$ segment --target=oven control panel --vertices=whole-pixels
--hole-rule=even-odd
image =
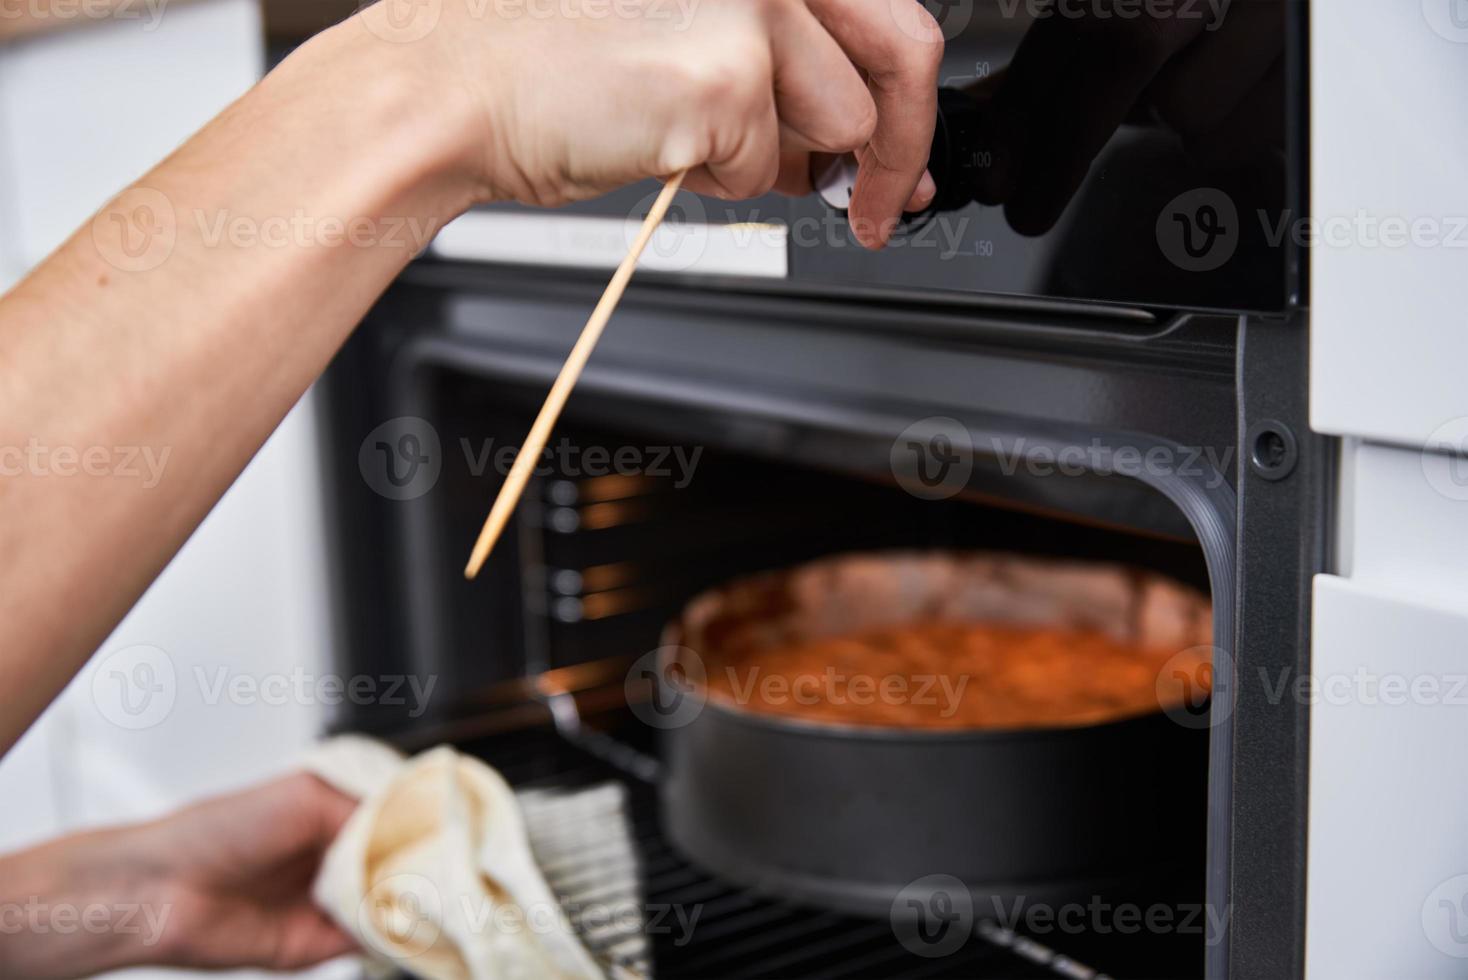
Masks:
[[[886,248],[876,253],[859,246],[845,217],[857,174],[852,157],[815,159],[811,169],[817,192],[795,200],[774,195],[737,203],[682,193],[641,262],[645,272],[792,281],[802,289],[851,295],[1016,298],[1110,307],[1278,312],[1286,308],[1303,251],[1289,205],[1305,162],[1290,157],[1289,106],[1304,99],[1291,89],[1285,28],[1295,4],[1192,8],[1200,17],[1251,16],[1256,30],[1220,32],[1221,23],[1166,24],[1171,44],[1162,67],[1146,78],[1135,65],[1136,24],[1096,20],[1088,7],[1065,8],[976,0],[944,6],[947,41],[930,167],[939,195],[923,214],[908,215]],[[551,212],[510,207],[475,212],[445,229],[434,249],[443,258],[603,269],[615,268],[657,192],[651,183]],[[1221,44],[1243,45],[1223,70],[1202,70],[1219,61]]]

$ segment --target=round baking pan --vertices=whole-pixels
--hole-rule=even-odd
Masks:
[[[673,842],[687,857],[733,882],[780,897],[861,914],[888,915],[899,894],[921,900],[912,885],[935,874],[955,877],[968,886],[980,915],[1001,913],[1015,903],[1051,903],[1118,894],[1182,867],[1202,868],[1206,798],[1207,732],[1177,724],[1160,710],[1105,723],[1065,728],[942,730],[838,725],[746,710],[713,696],[691,720],[665,732],[664,823]],[[1178,649],[1207,644],[1211,636],[1207,599],[1154,574],[1118,566],[989,555],[903,554],[846,556],[730,584],[694,600],[664,634],[664,658],[688,657],[688,650],[715,664],[720,643],[776,643],[914,622],[958,621],[1095,628],[1155,648]]]

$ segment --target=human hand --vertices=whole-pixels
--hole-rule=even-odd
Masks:
[[[310,888],[323,854],[356,804],[311,775],[293,775],[250,790],[210,800],[149,823],[76,835],[0,860],[0,909],[17,911],[0,922],[0,975],[42,978],[72,977],[139,965],[211,969],[254,967],[281,970],[301,969],[352,951],[356,945],[311,903]]]
[[[884,244],[904,210],[921,210],[935,193],[925,173],[936,109],[937,76],[943,45],[940,28],[915,0],[909,8],[888,0],[694,0],[682,6],[663,0],[562,0],[553,10],[500,0],[382,0],[338,27],[365,43],[373,58],[406,64],[432,97],[459,101],[466,166],[476,182],[476,198],[553,205],[593,196],[641,179],[690,169],[686,188],[731,199],[756,196],[772,189],[798,194],[810,191],[810,154],[856,151],[861,165],[849,214],[859,241],[872,248]]]
[[[164,938],[171,965],[196,968],[259,967],[280,970],[300,969],[352,951],[356,944],[311,902],[311,886],[324,854],[357,803],[311,775],[297,774],[245,791],[199,803],[137,829],[128,845],[148,860],[159,877],[162,893],[173,909]]]

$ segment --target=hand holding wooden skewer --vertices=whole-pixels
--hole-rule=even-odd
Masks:
[[[521,448],[478,537],[465,570],[465,577],[471,581],[476,577],[508,522],[546,445],[548,438],[602,333],[619,302],[645,248],[662,221],[685,176],[687,171],[675,174],[665,185],[653,204],[627,254],[617,268],[555,381]]]

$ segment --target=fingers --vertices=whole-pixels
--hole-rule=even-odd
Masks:
[[[931,204],[937,192],[936,184],[930,172],[924,169],[916,188],[903,209],[906,212],[913,213],[922,211]]]
[[[809,176],[800,174],[801,161],[812,151],[835,153],[853,151],[868,144],[878,121],[872,94],[844,51],[803,3],[792,0],[773,0],[762,7],[762,25],[769,40],[770,92],[750,88],[715,100],[715,133],[707,163],[690,172],[686,184],[693,191],[743,199],[761,194],[774,187],[801,192],[809,188]],[[730,66],[725,78],[749,78],[748,66]]]
[[[769,8],[776,103],[787,148],[830,153],[852,152],[866,145],[876,129],[878,118],[875,102],[861,76],[845,52],[803,3],[776,3]]]
[[[859,241],[872,248],[886,243],[902,212],[923,210],[936,195],[936,187],[926,171],[936,113],[937,74],[943,48],[940,29],[915,0],[897,0],[899,14],[910,1],[911,17],[894,16],[893,0],[809,0],[767,0],[756,6],[768,44],[768,72],[760,75],[757,52],[746,47],[742,56],[722,66],[706,66],[688,88],[691,117],[703,121],[707,140],[689,139],[689,154],[700,161],[684,182],[690,190],[726,198],[756,197],[775,187],[790,194],[809,192],[809,154],[857,151],[860,167],[848,218]]]
[[[329,844],[337,835],[345,823],[358,807],[359,801],[339,791],[313,775],[302,775],[300,778],[310,782],[311,788],[306,791],[310,801],[309,805],[314,806],[319,814],[322,834],[325,843]]]
[[[259,965],[274,970],[300,970],[309,968],[346,954],[358,951],[358,944],[341,929],[323,912],[308,901],[302,901],[281,912],[279,924],[272,931],[276,936],[274,947]]]
[[[781,150],[779,174],[774,189],[780,193],[794,197],[804,196],[813,192],[814,188],[812,182],[813,154],[803,150],[787,148]]]
[[[714,148],[706,164],[690,171],[684,185],[692,191],[728,199],[745,199],[759,196],[774,187],[779,176],[781,159],[779,122],[773,98],[766,92],[764,97],[738,114],[736,118],[723,121],[714,140]]]
[[[314,775],[303,773],[296,773],[255,788],[205,803],[202,807],[214,807],[220,819],[243,819],[253,823],[250,841],[254,857],[261,862],[287,860],[305,854],[313,854],[326,850],[357,806],[357,801],[336,790]]]
[[[718,22],[707,29],[721,38],[721,45],[687,53],[656,94],[672,107],[673,124],[662,136],[661,166],[656,172],[663,177],[687,168],[684,186],[691,191],[727,199],[756,197],[773,188],[780,168],[780,123],[773,90],[773,58],[766,24],[745,8],[717,8]]]
[[[904,209],[913,203],[928,162],[936,116],[938,73],[944,45],[940,28],[915,0],[908,9],[890,0],[809,0],[809,7],[853,63],[865,73],[878,118],[870,142],[858,154],[861,165],[849,213],[853,231],[864,246],[876,248],[886,244]]]

